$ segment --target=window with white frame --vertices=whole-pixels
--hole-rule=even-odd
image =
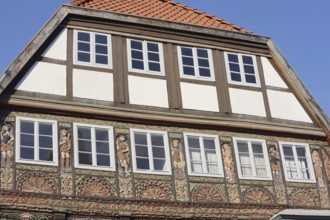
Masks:
[[[164,75],[163,51],[163,48],[161,43],[143,40],[129,39],[127,40],[128,48],[129,71],[147,73],[151,74]]]
[[[264,140],[249,139],[241,138],[234,138],[234,143],[236,159],[238,167],[238,171],[240,179],[265,179],[263,180],[272,179],[271,174],[268,156],[267,151],[266,144]]]
[[[295,181],[314,182],[315,180],[309,148],[308,144],[280,142],[280,147],[284,169],[285,176],[287,181]]]
[[[133,169],[135,172],[165,174],[171,174],[169,152],[167,133],[166,132],[156,131],[151,131],[135,129],[131,129],[132,150],[133,160]]]
[[[75,63],[85,65],[92,65],[105,67],[112,68],[111,45],[111,35],[107,34],[92,32],[85,31],[75,30],[74,33],[75,44],[74,45],[75,50],[74,51]]]
[[[258,71],[257,66],[256,57],[253,55],[234,53],[225,52],[226,70],[229,83],[234,84],[243,85],[247,85],[251,86],[260,87],[260,83]]]
[[[181,77],[185,78],[189,78],[209,80],[213,80],[214,78],[213,61],[212,57],[212,53],[210,49],[191,47],[183,46],[179,46],[177,47],[178,51],[178,56],[179,60],[180,70]]]
[[[115,170],[115,165],[113,135],[113,131],[112,127],[110,127],[82,124],[74,123],[74,141],[75,163],[75,167],[90,169],[111,170]]]
[[[223,171],[221,159],[221,155],[219,141],[217,136],[213,135],[199,134],[189,133],[185,133],[184,136],[186,148],[186,154],[188,162],[188,171],[190,175],[213,176],[223,176]]]
[[[18,117],[17,116],[16,131],[16,162],[29,163],[51,165],[58,166],[58,155],[57,148],[58,150],[57,129],[57,122],[52,120],[47,120]]]

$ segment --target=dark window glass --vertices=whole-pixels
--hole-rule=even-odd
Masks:
[[[293,156],[293,151],[291,147],[283,147],[283,151],[285,156]]]
[[[143,60],[143,55],[142,51],[138,51],[132,50],[131,53],[132,58],[135,59]]]
[[[249,83],[256,83],[256,77],[253,75],[246,75],[245,78],[246,78],[246,82]]]
[[[207,50],[201,49],[197,49],[197,53],[198,57],[208,58],[208,55]]]
[[[109,143],[107,142],[96,142],[96,152],[99,153],[105,154],[109,154]]]
[[[142,50],[142,42],[138,41],[136,41],[132,40],[131,43],[131,48],[134,49]]]
[[[302,148],[296,147],[297,155],[299,157],[306,157],[306,153],[305,148]]]
[[[195,75],[195,72],[193,67],[189,67],[185,66],[183,68],[184,75],[188,75],[193,76]]]
[[[21,127],[20,129],[22,133],[27,133],[34,134],[34,122],[25,121],[21,121]]]
[[[262,144],[258,143],[252,143],[252,149],[253,153],[257,153],[262,154],[263,152]]]
[[[21,140],[20,141],[22,146],[29,146],[34,147],[34,135],[22,134],[20,135],[21,139],[20,137]]]
[[[215,149],[215,144],[214,139],[212,139],[204,138],[203,141],[205,150],[206,149],[216,150]]]
[[[53,152],[52,150],[40,149],[39,152],[39,160],[48,161],[53,161]]]
[[[236,64],[230,63],[229,66],[230,66],[230,70],[236,72],[240,72],[240,69],[238,64]]]
[[[151,61],[155,61],[159,62],[160,61],[159,54],[155,53],[150,53],[149,51],[148,56],[148,60]]]
[[[90,152],[92,151],[91,146],[91,141],[83,140],[78,140],[78,147],[79,151]]]
[[[20,150],[20,158],[25,159],[29,159],[34,160],[34,150],[33,148],[29,148],[21,147]]]
[[[164,148],[157,147],[153,147],[152,150],[154,159],[155,158],[165,158],[165,152]]]
[[[151,140],[152,146],[164,146],[164,139],[162,135],[151,134]]]
[[[108,130],[99,129],[95,129],[96,140],[103,141],[108,141],[109,139],[109,134]]]
[[[90,44],[89,43],[85,43],[79,42],[78,45],[78,49],[79,51],[90,52]]]
[[[205,59],[198,59],[198,63],[200,67],[209,67],[209,61]]]
[[[248,146],[249,145],[245,142],[237,142],[238,151],[244,153],[249,153]]]
[[[95,62],[99,64],[108,64],[108,57],[107,56],[97,55],[96,54],[96,58]]]
[[[159,63],[155,63],[149,62],[149,70],[152,71],[160,72],[160,64]]]
[[[158,44],[152,43],[147,43],[147,47],[148,51],[159,52]]]
[[[100,54],[104,54],[107,55],[108,53],[108,47],[106,46],[100,45],[96,45],[96,53]]]
[[[138,169],[149,170],[150,168],[149,164],[149,160],[148,159],[140,158],[136,158],[137,166]]]
[[[89,42],[90,40],[90,34],[89,33],[85,33],[79,32],[78,35],[78,40],[80,41],[84,41]]]
[[[199,141],[199,139],[195,137],[188,137],[188,144],[189,148],[200,148]]]
[[[79,164],[88,165],[92,165],[92,154],[88,153],[79,153]]]
[[[238,63],[238,56],[234,54],[228,54],[228,58],[229,62],[233,62]]]
[[[181,47],[181,54],[184,56],[191,56],[192,58],[193,55],[192,48],[189,48]]]
[[[165,160],[157,159],[155,159],[153,160],[154,164],[154,170],[163,171],[165,168]]]
[[[83,127],[79,127],[78,130],[78,138],[81,139],[86,139],[91,140],[91,129],[89,128]]]
[[[135,144],[143,145],[147,145],[147,138],[146,134],[140,133],[134,133]]]
[[[132,68],[137,69],[143,70],[144,69],[144,65],[143,61],[133,60],[132,61]]]
[[[52,137],[46,136],[39,136],[39,147],[44,148],[52,148],[53,146],[53,141]]]
[[[100,166],[110,166],[110,159],[109,155],[97,155],[97,165]]]
[[[200,76],[205,77],[211,77],[211,74],[210,69],[200,68],[199,67]]]
[[[234,81],[241,82],[241,75],[236,73],[231,73],[231,80]]]
[[[95,42],[99,44],[107,44],[107,36],[101,35],[97,35],[96,33],[95,38]]]
[[[78,61],[86,62],[90,62],[90,54],[86,53],[84,53],[78,52]]]
[[[194,66],[194,62],[193,58],[189,57],[182,57],[182,61],[183,65],[185,65]]]
[[[52,130],[52,124],[43,123],[39,123],[39,134],[44,135],[52,135],[53,131]]]
[[[254,73],[254,67],[252,66],[248,66],[244,65],[244,69],[245,73],[255,74]]]
[[[147,157],[149,156],[148,149],[147,147],[141,145],[137,145],[135,146],[136,152],[136,156],[141,157]]]
[[[248,56],[242,56],[243,58],[243,63],[245,64],[249,64],[253,65],[253,61],[252,57]]]

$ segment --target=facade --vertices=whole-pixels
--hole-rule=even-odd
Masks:
[[[0,78],[1,132],[1,160],[0,211],[1,219],[68,219],[72,220],[103,219],[329,219],[330,213],[329,195],[330,167],[330,124],[327,115],[323,112],[270,38],[256,35],[249,31],[199,11],[169,0],[77,0],[62,6]]]

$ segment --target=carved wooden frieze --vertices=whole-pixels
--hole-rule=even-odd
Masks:
[[[60,181],[61,185],[61,195],[68,196],[72,196],[73,194],[73,179],[72,175],[67,173],[63,173],[60,178],[61,182]]]
[[[152,200],[173,200],[173,195],[171,189],[171,183],[169,182],[155,181],[137,181],[136,184],[136,194],[137,198],[141,199]]]
[[[25,192],[34,193],[53,194],[57,194],[58,192],[58,186],[57,179],[56,175],[37,172],[25,172],[19,173],[18,171],[17,175],[17,179],[16,182],[17,186],[17,190]]]
[[[293,190],[289,195],[289,199],[290,205],[297,206],[318,206],[318,197],[315,192],[310,191],[312,190],[305,189],[301,189],[300,188]]]
[[[192,184],[190,185],[191,191],[191,200],[195,202],[217,202],[217,203],[221,202],[225,202],[227,201],[225,191],[223,187],[219,185],[211,184]]]
[[[8,219],[30,220],[49,220],[53,219],[51,215],[43,214],[30,213],[26,212],[21,213],[3,212],[5,213],[0,213],[0,219]]]
[[[76,182],[76,194],[80,196],[88,196],[107,197],[115,197],[116,195],[114,180],[109,178],[103,177],[97,177],[87,176],[85,177],[80,177]]]
[[[253,187],[255,186],[247,188],[245,191],[242,192],[243,197],[243,201],[244,203],[259,204],[272,204],[275,202],[273,196],[269,191],[269,190],[264,187]]]
[[[34,165],[30,164],[16,164],[16,169],[18,170],[31,171],[35,171],[50,172],[54,173],[58,172],[58,168],[57,167],[49,166]]]

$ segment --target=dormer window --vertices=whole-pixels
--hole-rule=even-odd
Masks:
[[[257,68],[256,57],[252,55],[225,52],[226,69],[227,73],[228,81],[230,84],[245,85],[249,86],[260,87],[260,82]]]
[[[134,72],[138,72],[150,74],[160,75],[164,75],[163,51],[163,48],[161,43],[142,40],[130,39],[127,40],[128,48],[129,71]]]
[[[96,33],[94,32],[80,31],[76,30],[74,33],[75,44],[74,45],[74,61],[76,64],[87,65],[92,65],[104,67],[112,68],[111,47],[111,36],[107,34]]]
[[[182,78],[186,78],[206,80],[214,80],[214,74],[213,65],[212,54],[210,49],[192,47],[182,46],[178,46],[178,53],[180,69],[180,74]]]

